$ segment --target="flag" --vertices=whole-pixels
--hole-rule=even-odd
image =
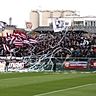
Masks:
[[[30,42],[27,40],[23,40],[23,43],[26,44],[30,45]]]
[[[7,23],[2,21],[0,21],[0,28],[3,30],[7,25]]]
[[[12,34],[11,39],[9,43],[10,44],[14,43],[12,42],[17,38],[13,35]]]
[[[64,30],[65,28],[65,26],[64,21],[59,18],[55,18],[57,19],[53,19],[53,28],[54,32],[59,32]]]
[[[10,52],[10,51],[9,47],[5,44],[3,44],[3,46],[4,50]]]
[[[16,47],[22,47],[23,45],[23,40],[21,40],[17,38],[16,37],[14,41],[13,42],[13,43],[15,46]]]
[[[20,38],[26,39],[27,38],[27,34],[26,33],[21,31],[22,30],[15,30],[13,34],[15,36],[22,37]]]
[[[34,39],[29,39],[29,42],[32,43],[38,43],[38,41]]]
[[[6,40],[7,42],[11,40],[11,33],[10,36],[7,32],[6,35]]]

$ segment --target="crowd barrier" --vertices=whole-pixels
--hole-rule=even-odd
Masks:
[[[58,57],[51,58],[49,57],[47,58],[43,60],[42,59],[40,63],[42,66],[42,63],[44,67],[45,65],[44,69],[46,70],[50,69],[48,70],[52,70],[55,64],[56,64],[56,70],[58,71],[61,70],[59,71],[68,70],[78,70],[85,71],[83,70],[88,71],[92,71],[96,70],[96,58],[92,58],[82,57],[72,57],[64,58],[66,57],[62,58]]]
[[[37,57],[39,58],[35,57],[30,57],[32,58],[26,57],[21,59],[21,57],[16,58],[15,56],[15,62],[13,58],[13,62],[12,60],[10,61],[9,59],[9,69],[11,68],[15,69],[18,68],[16,69],[30,68],[30,70],[38,70],[42,71],[40,70],[47,71],[54,71],[54,67],[56,71],[60,71],[71,70],[90,71],[95,71],[96,69],[96,58],[79,57],[66,57],[68,58],[64,57],[60,58],[62,57],[49,57],[43,58]],[[0,70],[3,71],[4,71],[5,64],[4,61],[5,58],[1,59],[0,57]]]

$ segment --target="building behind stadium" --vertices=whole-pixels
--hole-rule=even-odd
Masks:
[[[35,31],[42,31],[44,30],[42,29],[47,27],[47,30],[52,24],[52,20],[55,18],[60,18],[66,22],[68,26],[73,26],[77,27],[74,29],[78,30],[82,30],[86,31],[90,32],[89,31],[93,33],[96,33],[96,16],[80,16],[80,12],[76,11],[68,10],[52,10],[54,11],[50,10],[31,10],[30,15],[30,21],[32,24],[32,28],[33,30],[36,29]],[[79,25],[79,29],[78,27]]]

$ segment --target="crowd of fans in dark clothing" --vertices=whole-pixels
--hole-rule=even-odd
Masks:
[[[14,56],[28,56],[32,55],[33,57],[33,55],[38,56],[36,55],[41,55],[45,54],[50,51],[52,54],[52,50],[53,51],[58,47],[62,48],[58,51],[59,52],[54,53],[54,57],[65,57],[69,55],[69,56],[74,57],[91,57],[95,58],[96,56],[96,34],[87,33],[79,31],[71,31],[66,33],[64,32],[52,32],[40,33],[40,34],[35,36],[35,38],[32,38],[37,40],[37,43],[35,43],[29,46],[30,45],[24,45],[23,47],[17,48],[16,49],[14,53],[11,54]],[[4,52],[4,47],[3,49],[2,43],[4,43],[4,38],[0,38],[0,54],[1,56],[5,56],[6,54],[6,52]],[[11,46],[14,48],[14,46],[10,45]]]
[[[45,50],[49,50],[47,49],[51,50],[53,47],[53,50],[55,46],[60,46],[62,48],[59,52],[55,54],[55,56],[60,57],[65,57],[69,54],[72,57],[94,57],[92,58],[96,57],[96,34],[90,34],[82,32],[74,32],[70,31],[72,32],[67,32],[66,34],[62,32],[55,33],[51,34],[50,32],[46,34],[44,34],[40,36],[39,35],[38,41],[42,41],[41,42],[37,44],[35,51],[36,52],[35,54],[46,52]],[[71,51],[66,50],[65,48],[69,49]]]

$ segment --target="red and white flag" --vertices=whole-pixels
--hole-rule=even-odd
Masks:
[[[13,34],[11,37],[10,43],[11,45],[16,38]]]
[[[38,41],[34,39],[29,39],[29,42],[32,43],[38,43]]]
[[[13,43],[15,46],[16,47],[22,47],[23,45],[23,41],[19,39],[16,38],[13,42]]]
[[[27,34],[23,32],[20,30],[14,30],[16,31],[12,34],[15,36],[22,37],[20,38],[26,39],[27,38]]]
[[[3,44],[3,46],[4,50],[10,52],[10,51],[9,47],[5,44]]]
[[[30,45],[30,42],[27,40],[23,40],[23,43],[26,44]]]

